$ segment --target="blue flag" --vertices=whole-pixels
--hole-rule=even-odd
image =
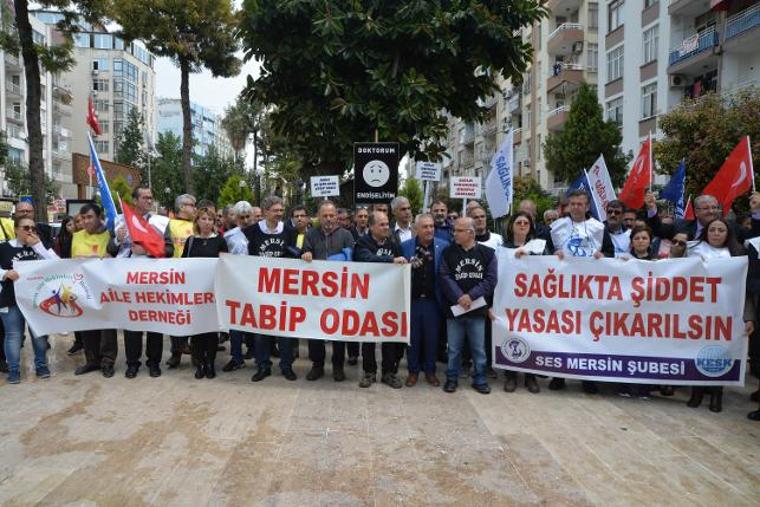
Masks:
[[[579,189],[583,190],[587,193],[590,205],[590,213],[595,219],[599,220],[599,213],[595,202],[590,191],[590,186],[587,174],[585,169],[578,178],[572,182],[570,184],[566,192],[566,195],[573,190]]]
[[[670,180],[667,184],[660,192],[660,198],[665,199],[673,203],[675,208],[675,219],[683,219],[685,214],[685,161],[681,160],[677,169],[673,174]]]
[[[88,137],[90,149],[91,162],[96,176],[100,193],[102,206],[106,217],[106,228],[113,231],[115,220],[117,214],[114,201],[107,183],[104,172],[99,160],[90,134],[88,132]]]

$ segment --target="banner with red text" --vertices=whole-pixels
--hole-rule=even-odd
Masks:
[[[410,265],[327,261],[308,262],[292,259],[223,255],[219,260],[215,284],[217,308],[221,327],[267,335],[331,340],[393,342],[409,343],[410,313]]]
[[[560,260],[554,256],[528,256],[511,260],[505,251],[499,251],[499,278],[494,300],[493,345],[494,367],[552,376],[591,380],[671,385],[743,385],[748,340],[743,319],[747,257],[703,261],[697,258],[651,261],[608,259],[576,259]]]
[[[32,329],[39,334],[102,329],[122,329],[138,331],[150,331],[177,336],[219,331],[213,288],[216,259],[172,259],[122,258],[118,259],[51,260],[20,262],[13,265],[21,277],[14,283],[17,302]]]

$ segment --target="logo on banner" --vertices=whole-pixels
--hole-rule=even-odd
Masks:
[[[47,277],[38,286],[34,296],[34,304],[43,312],[54,317],[69,318],[76,318],[82,316],[84,311],[77,301],[81,298],[89,299],[90,292],[84,281],[84,276],[81,272],[71,274],[58,274]]]
[[[502,353],[507,359],[513,363],[521,363],[527,360],[530,355],[530,348],[527,342],[521,338],[516,336],[508,338],[502,343],[501,348]]]
[[[713,345],[702,348],[698,353],[695,362],[698,371],[704,375],[710,377],[720,377],[729,371],[733,367],[734,360],[725,347],[717,345]]]

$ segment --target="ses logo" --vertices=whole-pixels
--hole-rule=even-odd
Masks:
[[[531,353],[530,348],[527,342],[521,338],[517,337],[509,337],[501,344],[501,352],[511,363],[521,363],[527,360]]]
[[[720,377],[729,371],[734,364],[734,360],[725,347],[717,345],[713,345],[702,348],[695,359],[695,364],[699,372],[708,377]]]
[[[57,317],[68,318],[80,317],[84,312],[80,302],[87,299],[91,299],[90,291],[84,281],[84,275],[80,273],[72,273],[70,274],[57,274],[46,277],[35,289],[33,304],[46,314]]]

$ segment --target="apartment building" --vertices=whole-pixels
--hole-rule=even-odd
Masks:
[[[194,144],[194,153],[198,156],[205,156],[211,146],[215,146],[219,153],[223,156],[232,156],[232,149],[228,137],[221,125],[221,116],[209,109],[195,102],[190,102],[191,114],[192,133]],[[171,132],[182,140],[183,134],[183,118],[180,98],[158,98],[158,132]]]

